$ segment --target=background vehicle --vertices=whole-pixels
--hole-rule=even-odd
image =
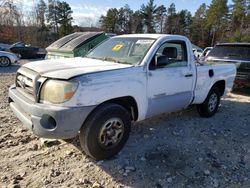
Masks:
[[[192,104],[197,105],[198,112],[203,117],[211,117],[216,113],[220,103],[220,98],[230,90],[233,84],[236,72],[235,65],[212,65],[196,66],[193,55],[191,42],[185,37],[177,35],[143,34],[134,34],[113,37],[100,44],[84,57],[39,61],[26,64],[17,71],[16,84],[9,89],[10,107],[19,119],[38,136],[50,138],[71,138],[79,135],[81,145],[85,153],[97,160],[108,158],[113,156],[120,151],[128,139],[131,125],[131,121],[140,121],[162,113],[171,112],[185,108]]]
[[[43,49],[37,47],[33,47],[29,45],[25,44],[21,42],[18,42],[13,44],[9,47],[9,51],[10,51],[16,54],[22,59],[30,59],[35,58],[33,59],[40,58],[45,58],[46,54],[46,51]]]
[[[193,52],[196,57],[199,58],[202,54],[203,50],[200,48],[193,48]]]
[[[235,83],[244,85],[249,86],[250,86],[250,43],[223,43],[221,44],[217,44],[210,52],[207,57],[206,62],[206,63],[210,64],[221,63],[226,63],[235,64],[237,68],[237,73]]]
[[[0,51],[5,51],[5,48],[1,46],[0,47]]]
[[[5,50],[9,49],[10,45],[5,43],[0,43],[0,50],[3,51],[7,51]]]
[[[9,52],[4,51],[0,51],[0,67],[5,67],[9,66],[13,63],[16,63],[18,60],[19,59],[16,54]]]

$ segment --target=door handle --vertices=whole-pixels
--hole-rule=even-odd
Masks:
[[[194,75],[192,74],[189,74],[185,75],[185,77],[192,77]]]

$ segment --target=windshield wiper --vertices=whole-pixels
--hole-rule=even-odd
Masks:
[[[97,59],[97,60],[110,61],[121,64],[127,64],[132,65],[130,63],[122,62],[114,58],[110,57],[98,58],[94,57],[90,57],[86,56],[86,58]]]
[[[83,56],[83,57],[93,59],[102,60],[102,58],[98,58],[94,57]]]
[[[123,64],[127,64],[131,65],[131,64],[126,62],[122,62],[118,60],[111,57],[106,57],[102,59],[105,61],[112,61],[116,63]]]
[[[112,61],[116,63],[121,63],[121,62],[111,57],[104,57],[103,60],[106,61]]]

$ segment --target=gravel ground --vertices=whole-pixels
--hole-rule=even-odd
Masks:
[[[0,68],[0,160],[0,187],[96,187],[118,188],[127,187],[154,187],[158,188],[165,187],[227,187],[231,188],[240,187],[250,188],[250,92],[246,90],[236,92],[223,99],[218,112],[214,117],[207,119],[200,118],[194,107],[181,112],[166,114],[138,123],[134,125],[128,142],[122,151],[112,159],[98,162],[93,161],[81,153],[78,138],[65,141],[61,140],[45,142],[34,135],[22,125],[20,121],[14,116],[8,105],[8,87],[14,83],[15,73],[19,65],[8,68]]]

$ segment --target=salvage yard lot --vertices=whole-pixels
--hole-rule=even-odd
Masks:
[[[196,187],[250,187],[250,92],[245,90],[232,93],[222,100],[222,104],[215,116],[208,119],[201,118],[194,107],[189,108],[185,111],[162,115],[136,124],[132,127],[132,132],[126,146],[115,158],[104,161],[94,162],[81,153],[78,139],[74,139],[65,141],[61,140],[50,144],[42,144],[41,140],[26,129],[11,111],[8,105],[8,88],[14,83],[15,73],[19,66],[17,65],[7,68],[0,68],[0,156],[1,160],[0,167],[0,187],[11,187],[15,184],[24,187],[94,187],[99,185],[103,187]]]

